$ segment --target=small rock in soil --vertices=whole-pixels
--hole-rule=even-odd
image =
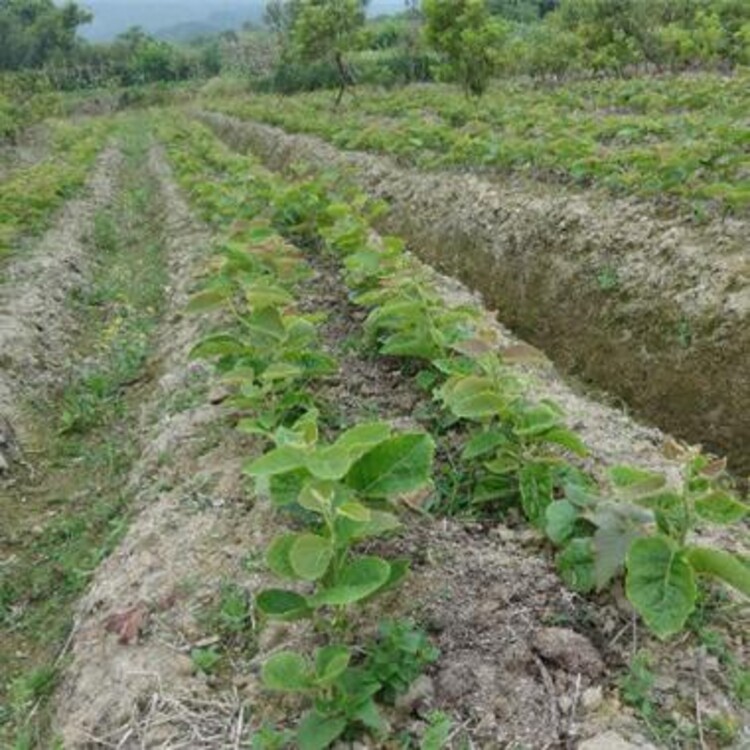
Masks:
[[[603,691],[601,686],[594,686],[596,687],[591,687],[584,690],[581,696],[581,704],[584,710],[589,711],[594,711],[603,703]]]
[[[535,635],[533,641],[533,647],[544,658],[573,674],[580,673],[593,678],[603,674],[605,667],[597,650],[586,637],[570,629],[555,627],[540,629]]]

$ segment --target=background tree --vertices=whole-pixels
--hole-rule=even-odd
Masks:
[[[466,93],[478,96],[483,94],[498,63],[500,47],[509,30],[507,22],[491,16],[486,0],[424,0],[423,7],[426,37],[434,49],[446,57],[449,69],[453,76],[460,81]]]
[[[77,44],[77,33],[78,27],[92,20],[92,15],[72,2],[59,7],[54,4],[52,0],[0,0],[0,70],[17,70],[25,68],[39,68],[52,61],[70,56]]]
[[[297,10],[292,30],[292,40],[295,49],[302,59],[310,61],[332,59],[336,67],[339,78],[339,89],[336,100],[337,105],[340,101],[347,87],[355,82],[350,69],[345,60],[345,54],[352,49],[356,40],[356,32],[363,26],[365,19],[365,4],[360,0],[302,0]]]

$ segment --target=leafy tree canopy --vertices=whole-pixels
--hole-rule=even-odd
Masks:
[[[92,21],[92,14],[71,2],[59,7],[54,4],[52,0],[0,0],[0,70],[16,70],[24,68],[37,68],[71,53],[77,45],[76,35],[79,26]]]

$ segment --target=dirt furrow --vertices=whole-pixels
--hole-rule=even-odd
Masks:
[[[745,416],[750,408],[750,272],[743,228],[727,226],[720,235],[654,219],[633,202],[598,205],[582,197],[552,197],[532,194],[466,174],[425,173],[396,167],[388,158],[337,150],[318,138],[286,134],[283,130],[204,111],[198,116],[236,149],[251,149],[271,167],[279,170],[301,161],[319,169],[346,169],[356,183],[391,207],[381,226],[406,238],[420,257],[481,293],[486,302],[512,330],[543,349],[560,368],[620,397],[630,408],[681,438],[728,453],[736,470],[750,469],[750,423]]]
[[[72,292],[85,286],[86,242],[92,231],[96,213],[111,202],[117,189],[117,179],[122,157],[116,146],[110,146],[102,152],[88,181],[84,195],[67,203],[58,216],[53,227],[37,242],[29,254],[9,261],[2,269],[3,281],[0,291],[0,477],[11,471],[11,464],[22,459],[23,431],[18,411],[21,403],[32,397],[36,389],[52,386],[60,376],[69,343],[76,332],[75,317],[67,303]]]

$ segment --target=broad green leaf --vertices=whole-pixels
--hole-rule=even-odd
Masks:
[[[700,518],[718,524],[731,524],[737,522],[747,515],[749,510],[748,506],[738,500],[728,492],[717,490],[695,499],[695,511]]]
[[[342,433],[335,442],[334,446],[347,452],[352,461],[358,460],[364,454],[389,438],[393,430],[386,422],[373,422],[360,424]]]
[[[247,352],[247,346],[243,341],[230,334],[215,334],[204,338],[193,347],[189,355],[191,359],[216,357],[232,355],[239,355]]]
[[[293,533],[289,533],[276,537],[268,548],[266,554],[266,562],[268,566],[274,573],[283,578],[295,579],[299,577],[292,566],[290,558],[291,550],[299,535]]]
[[[594,590],[596,583],[595,579],[594,556],[591,538],[573,538],[556,558],[558,572],[565,583],[574,590],[583,593],[587,593]]]
[[[285,380],[300,377],[303,373],[302,369],[296,365],[284,362],[277,362],[269,365],[261,374],[260,379],[266,382],[272,382],[280,380]]]
[[[312,533],[304,533],[297,536],[289,552],[289,560],[293,569],[297,576],[305,580],[312,581],[319,579],[326,573],[334,553],[332,546],[329,540]]]
[[[548,443],[553,443],[563,447],[576,455],[583,457],[588,454],[588,449],[581,439],[572,431],[561,427],[550,429],[543,436],[544,441]]]
[[[385,585],[390,577],[391,567],[386,561],[379,558],[370,556],[356,559],[343,568],[339,574],[336,583],[330,588],[321,590],[309,599],[310,603],[316,607],[325,605],[342,606],[361,600]]]
[[[307,713],[300,723],[297,730],[297,739],[299,750],[324,750],[342,735],[347,725],[346,719],[338,717],[325,717],[314,711]]]
[[[560,545],[566,541],[573,533],[576,522],[579,516],[579,512],[577,508],[566,500],[559,500],[549,504],[546,509],[546,521],[545,530],[548,537],[555,544]]]
[[[503,475],[513,474],[519,470],[521,463],[519,457],[509,451],[501,451],[495,458],[483,464],[487,470],[494,474]]]
[[[346,646],[333,644],[316,650],[315,663],[315,667],[316,681],[320,684],[330,684],[340,676],[347,668],[351,659],[351,652]]]
[[[364,602],[369,600],[385,592],[396,588],[404,581],[408,574],[410,569],[409,561],[405,559],[390,560],[390,573],[388,578],[383,585],[362,600]]]
[[[629,599],[651,630],[662,639],[680,631],[695,605],[697,591],[693,570],[683,553],[669,538],[660,535],[652,537],[636,539],[632,544],[627,556],[626,592]]]
[[[686,552],[687,558],[695,571],[699,573],[705,573],[718,578],[733,587],[750,599],[750,568],[735,556],[722,550],[694,546],[688,548]]]
[[[309,665],[306,659],[300,654],[290,651],[281,651],[268,659],[264,664],[262,670],[262,680],[265,687],[272,690],[290,692],[302,692],[308,690],[312,684]]]
[[[319,414],[318,410],[313,408],[308,411],[294,423],[293,430],[302,437],[306,444],[313,445],[317,443],[319,431],[318,430],[318,420]]]
[[[401,524],[395,515],[387,512],[368,509],[370,513],[370,519],[366,521],[357,521],[340,515],[336,521],[336,530],[339,537],[346,540],[354,540],[381,535],[399,528]]]
[[[355,501],[349,501],[336,508],[336,514],[361,523],[365,523],[371,520],[372,514],[369,508]]]
[[[381,353],[385,355],[419,358],[429,360],[439,353],[439,348],[425,332],[419,330],[411,332],[404,332],[394,333],[386,339],[380,349]]]
[[[518,435],[530,437],[541,436],[559,426],[561,419],[559,411],[547,404],[540,404],[536,405],[525,405],[514,414],[515,427],[515,431]]]
[[[249,462],[243,466],[243,472],[251,476],[260,477],[282,474],[304,467],[306,454],[303,450],[289,446],[283,446],[271,450],[259,458]]]
[[[682,496],[676,492],[665,489],[645,494],[637,494],[632,500],[639,506],[649,509],[653,514],[660,531],[673,538],[681,538],[686,533],[691,522]]]
[[[661,490],[666,484],[666,477],[657,473],[623,465],[610,468],[608,473],[614,487],[619,490],[618,495],[634,499],[642,495],[647,495]]]
[[[192,296],[189,301],[186,308],[188,312],[201,312],[215,309],[222,306],[227,299],[231,296],[231,289],[229,286],[205,290],[197,293]]]
[[[283,288],[274,285],[257,283],[245,288],[245,296],[248,303],[252,308],[258,310],[266,308],[284,306],[289,304],[294,301],[292,296]]]
[[[269,589],[261,592],[256,598],[256,605],[260,611],[271,618],[289,621],[306,618],[311,615],[312,611],[305,597],[292,591],[277,589]]]
[[[502,445],[508,442],[508,437],[503,432],[493,429],[474,434],[465,445],[460,458],[465,461],[480,457]]]
[[[268,484],[268,492],[273,503],[280,507],[296,503],[306,481],[310,478],[308,472],[303,469],[298,469],[284,474],[274,475],[267,478]]]
[[[284,337],[286,330],[280,314],[276,308],[265,308],[254,312],[244,319],[249,329],[270,337],[278,341]]]
[[[427,433],[408,433],[393,437],[381,443],[363,456],[351,467],[346,479],[347,483],[365,497],[374,498],[388,498],[416,490],[427,484],[430,479],[435,446],[432,438]]]
[[[332,508],[336,489],[336,485],[330,481],[313,480],[304,485],[300,493],[297,501],[303,508],[322,515],[327,515]]]
[[[309,472],[319,479],[326,480],[340,480],[347,474],[353,462],[348,452],[335,445],[323,447],[319,447],[306,456],[305,465]]]
[[[506,404],[505,398],[498,392],[492,379],[478,376],[468,376],[459,378],[452,378],[440,391],[442,397],[449,409],[458,417],[468,419],[483,419],[495,416],[502,412]]]

